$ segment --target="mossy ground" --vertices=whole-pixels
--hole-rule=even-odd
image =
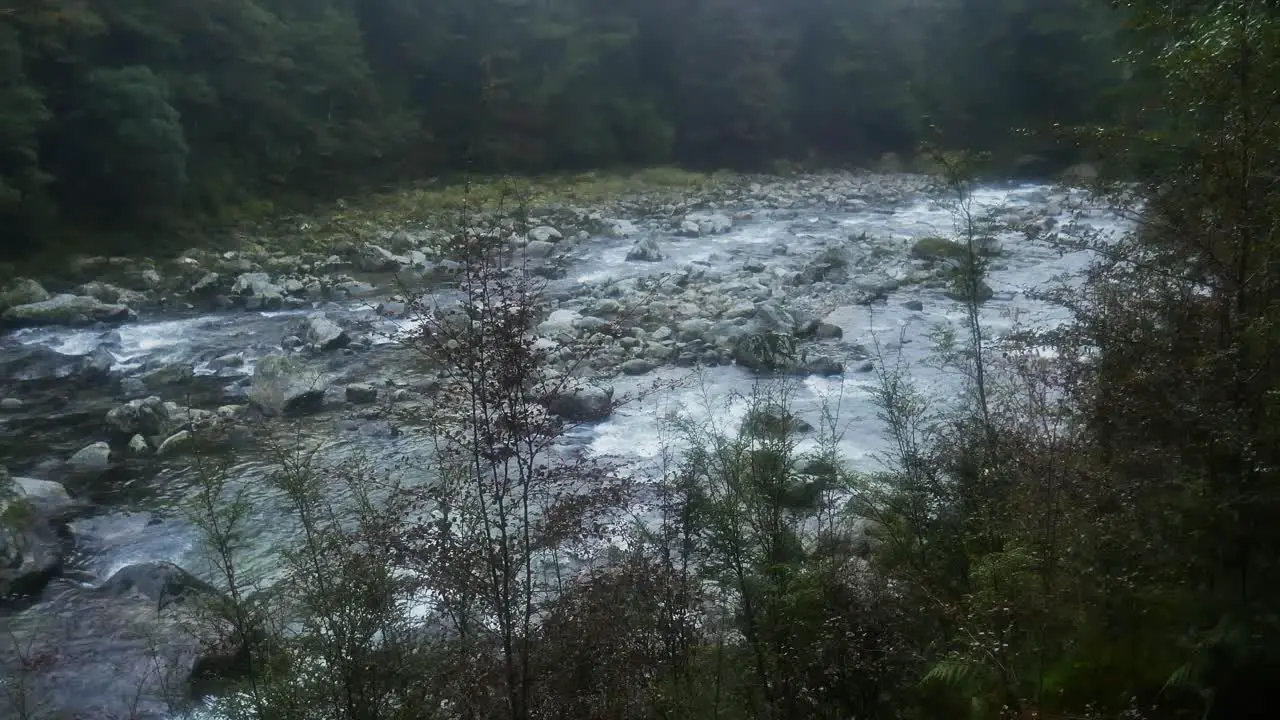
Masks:
[[[634,197],[679,197],[701,192],[737,177],[729,172],[701,173],[666,166],[628,171],[601,171],[528,177],[512,176],[483,176],[455,182],[430,181],[390,191],[336,201],[305,214],[273,215],[265,208],[259,208],[240,222],[236,235],[276,249],[293,251],[318,250],[332,245],[336,238],[360,239],[395,228],[435,228],[457,220],[461,213],[526,208],[532,211],[557,205],[592,206]]]

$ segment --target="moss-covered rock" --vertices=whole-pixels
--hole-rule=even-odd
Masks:
[[[918,239],[911,248],[911,256],[916,259],[932,261],[951,260],[959,260],[968,256],[967,248],[961,244],[942,237],[932,236]]]
[[[17,327],[56,325],[71,326],[81,326],[99,323],[120,323],[136,319],[135,311],[124,305],[110,304],[91,297],[66,294],[60,294],[43,301],[14,306],[4,311],[2,318],[5,325]]]

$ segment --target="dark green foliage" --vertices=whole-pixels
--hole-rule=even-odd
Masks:
[[[0,12],[0,217],[17,232],[0,253],[23,258],[37,242],[75,231],[102,250],[151,250],[147,232],[131,245],[101,245],[101,232],[163,231],[166,224],[228,216],[241,203],[316,198],[465,170],[538,172],[669,163],[708,167],[764,167],[782,157],[835,164],[873,160],[885,152],[911,153],[929,123],[938,124],[954,144],[1010,149],[1009,130],[1094,117],[1093,100],[1111,82],[1110,47],[1090,41],[1107,24],[1075,2],[968,1],[702,0],[443,0],[428,3],[405,0],[191,0],[187,2],[36,0]]]

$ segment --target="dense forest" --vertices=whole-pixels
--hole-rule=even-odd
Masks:
[[[462,171],[533,172],[671,163],[697,167],[759,168],[783,157],[826,165],[873,160],[885,152],[909,153],[936,128],[950,146],[995,150],[1011,156],[1060,150],[1051,137],[1016,141],[1011,130],[1071,124],[1107,113],[1118,69],[1112,62],[1114,21],[1099,4],[1069,0],[796,0],[792,2],[712,0],[198,0],[179,3],[90,0],[8,0],[0,15],[0,217],[5,230],[4,255],[17,256],[49,238],[154,232],[179,219],[216,219],[247,203],[319,197]]]

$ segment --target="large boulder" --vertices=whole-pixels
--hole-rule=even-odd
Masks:
[[[26,652],[0,654],[0,677],[19,678],[28,697],[39,699],[41,717],[162,719],[174,716],[175,709],[189,705],[194,686],[212,667],[231,680],[243,666],[244,654],[237,643],[229,641],[229,628],[204,610],[221,600],[211,587],[168,562],[125,567],[96,589],[60,579],[47,590],[39,605],[8,620],[6,629],[12,641]],[[39,662],[22,662],[37,657]]]
[[[90,444],[83,448],[70,457],[67,462],[73,470],[89,472],[107,470],[111,465],[111,449],[107,442],[101,441]]]
[[[311,314],[303,321],[298,333],[319,350],[326,351],[339,349],[350,344],[350,337],[343,328],[333,321],[323,312],[317,312]]]
[[[61,568],[66,553],[58,532],[68,521],[88,506],[84,503],[73,499],[60,483],[24,478],[12,478],[0,467],[0,598],[16,593],[27,594],[39,591]]]
[[[11,382],[42,384],[58,384],[70,381],[96,382],[106,379],[116,361],[109,351],[100,347],[85,355],[67,355],[41,345],[25,345],[0,349],[0,375]]]
[[[248,398],[265,416],[279,415],[290,417],[309,415],[323,410],[328,383],[326,378],[305,373],[288,358],[281,355],[268,355],[257,362]]]
[[[261,272],[249,272],[240,274],[231,288],[231,293],[241,299],[246,310],[266,310],[277,309],[283,306],[285,293],[282,287],[272,282],[268,274]]]
[[[612,414],[614,389],[610,386],[600,386],[577,380],[566,380],[557,383],[552,387],[546,397],[546,404],[550,412],[572,422],[598,422],[606,419]]]
[[[83,284],[76,289],[77,295],[88,296],[108,304],[136,305],[146,301],[146,296],[138,292],[100,281],[95,280]]]
[[[108,428],[114,435],[121,437],[131,437],[135,435],[141,435],[147,438],[167,435],[171,428],[173,422],[166,404],[157,395],[145,398],[132,400],[108,412],[105,421]]]
[[[0,311],[16,306],[42,302],[49,299],[50,295],[39,282],[29,278],[17,278],[8,284],[6,288],[0,292]]]
[[[656,240],[652,238],[643,238],[635,243],[633,247],[629,250],[626,256],[626,260],[630,261],[645,262],[659,262],[663,260],[664,256],[657,244]]]
[[[124,305],[105,303],[92,297],[60,294],[43,301],[14,306],[4,311],[2,318],[5,325],[17,327],[56,325],[69,326],[84,326],[99,323],[118,324],[136,319],[136,312]]]

